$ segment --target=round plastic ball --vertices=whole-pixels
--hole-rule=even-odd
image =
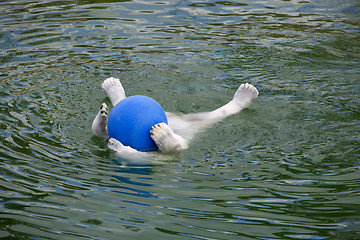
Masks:
[[[159,103],[150,97],[139,95],[128,97],[119,102],[111,111],[108,118],[108,125],[107,125],[109,137],[114,138],[121,142],[123,145],[128,146],[140,151],[148,151],[155,150],[158,148],[154,141],[152,140],[150,132],[151,127],[159,123],[167,123],[167,118],[165,112]]]

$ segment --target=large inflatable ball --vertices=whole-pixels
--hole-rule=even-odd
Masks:
[[[138,95],[128,97],[119,102],[111,111],[108,118],[108,125],[107,125],[109,137],[114,138],[121,142],[124,146],[129,146],[140,151],[147,151],[156,150],[157,146],[151,137],[150,132],[151,127],[159,123],[167,123],[167,118],[163,109],[159,103],[153,99],[149,97]]]

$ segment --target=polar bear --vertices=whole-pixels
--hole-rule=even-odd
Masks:
[[[94,135],[105,139],[109,148],[115,151],[121,158],[130,160],[145,159],[160,153],[168,153],[177,152],[188,148],[189,143],[196,133],[209,126],[239,112],[244,109],[249,107],[253,101],[258,97],[258,90],[251,84],[246,83],[240,85],[231,101],[221,107],[209,112],[194,113],[188,114],[179,114],[166,112],[168,124],[164,123],[156,124],[150,129],[151,137],[158,147],[157,151],[142,152],[124,145],[114,138],[108,138],[107,125],[109,109],[107,105],[103,103],[92,124],[92,131]],[[113,106],[122,100],[126,98],[125,91],[119,79],[111,77],[105,80],[101,85],[103,90],[109,98]]]

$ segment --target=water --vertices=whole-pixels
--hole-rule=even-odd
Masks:
[[[359,125],[360,34],[360,6],[358,1],[327,1],[317,0],[295,1],[110,1],[33,1],[1,1],[0,6],[0,48],[1,52],[0,95],[0,134],[1,198],[0,237],[7,239],[358,239],[360,228]],[[102,140],[92,136],[90,128],[92,120],[102,102],[110,103],[100,89],[101,81],[110,76],[121,78],[128,95],[145,94],[158,100],[167,111],[186,113],[211,110],[229,100],[240,83],[249,82],[258,88],[261,96],[250,108],[216,125],[195,139],[188,150],[173,156],[169,161],[142,165],[124,165]]]

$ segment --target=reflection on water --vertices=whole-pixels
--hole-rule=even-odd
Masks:
[[[0,121],[1,213],[0,236],[12,239],[106,239],[131,238],[163,239],[356,239],[359,233],[359,67],[359,30],[360,6],[357,1],[167,1],[36,1],[6,1],[0,3],[0,84]],[[125,165],[108,149],[103,141],[91,135],[90,126],[100,104],[108,101],[100,89],[100,81],[110,76],[121,78],[128,95],[143,94],[157,99],[167,111],[187,113],[210,110],[228,101],[240,83],[250,82],[260,90],[259,99],[251,108],[216,125],[199,136],[188,150],[172,157],[171,161],[141,165]]]

